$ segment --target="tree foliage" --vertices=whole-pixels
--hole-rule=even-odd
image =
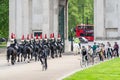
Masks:
[[[93,4],[94,2],[93,1],[95,0],[68,0],[68,18],[69,22],[68,20],[69,24],[68,22],[69,30],[69,35],[71,31],[71,29],[72,29],[78,24],[82,24],[80,23],[87,24],[93,24],[93,19],[94,13],[93,9],[94,10]]]
[[[0,37],[4,37],[7,38],[8,37],[9,27],[9,0],[0,0]]]

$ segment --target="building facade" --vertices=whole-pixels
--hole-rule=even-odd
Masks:
[[[95,40],[97,41],[104,40],[102,41],[106,40],[115,41],[120,40],[120,34],[119,36],[120,32],[120,21],[119,23],[120,19],[120,0],[94,0],[94,23],[95,27],[94,28]]]

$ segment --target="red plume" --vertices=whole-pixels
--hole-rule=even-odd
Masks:
[[[45,34],[45,39],[47,39],[47,34]]]
[[[38,39],[38,34],[36,34],[36,39]]]
[[[13,36],[14,40],[16,37],[16,35],[14,33]]]
[[[59,39],[61,37],[59,33],[58,36]]]
[[[23,34],[21,40],[24,40],[24,36]]]
[[[42,34],[40,34],[40,39],[42,39]]]
[[[29,33],[27,36],[27,40],[29,40]]]
[[[54,38],[54,34],[53,32],[52,38]]]
[[[31,34],[31,39],[33,39],[33,34]]]
[[[13,33],[11,33],[11,39],[13,39]]]
[[[50,38],[52,38],[52,34],[50,34]]]

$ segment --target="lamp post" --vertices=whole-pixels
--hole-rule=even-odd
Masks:
[[[71,27],[71,51],[73,51],[73,34],[72,36],[73,29]]]

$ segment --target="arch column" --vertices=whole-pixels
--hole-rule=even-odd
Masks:
[[[11,33],[15,33],[16,21],[16,0],[9,0],[9,37],[10,39]]]
[[[31,28],[30,22],[31,24],[30,19],[31,21],[30,16],[30,10],[29,12],[30,8],[30,3],[28,2],[32,0],[30,0],[9,0],[9,39],[11,35],[11,33],[12,33],[16,34],[16,38],[19,40],[20,40],[22,35],[24,34],[26,37],[30,32],[30,26]]]

